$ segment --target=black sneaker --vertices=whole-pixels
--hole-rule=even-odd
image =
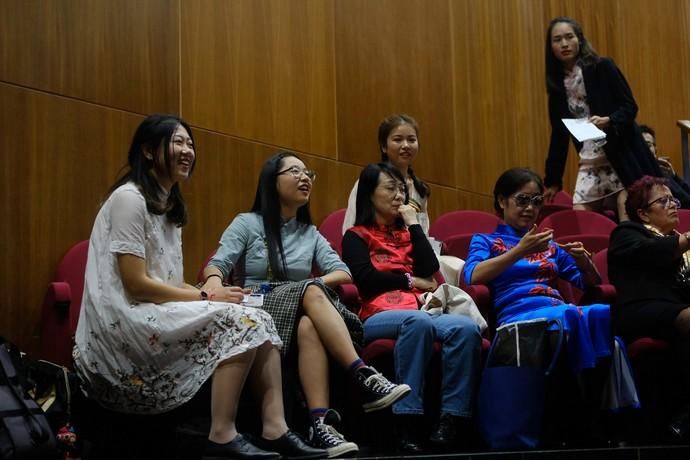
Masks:
[[[365,413],[383,409],[391,405],[408,394],[411,390],[409,386],[405,384],[393,384],[381,374],[372,367],[368,366],[364,366],[355,371],[356,380],[360,387],[365,401],[362,406]]]
[[[329,408],[324,417],[322,422],[320,418],[313,418],[312,425],[309,429],[308,443],[312,446],[318,448],[327,450],[329,458],[334,458],[359,451],[358,445],[353,442],[347,441],[332,425],[340,423],[340,416],[337,411]]]
[[[443,413],[438,422],[433,429],[429,439],[434,446],[445,449],[449,448],[456,442],[458,437],[456,419],[452,415]]]

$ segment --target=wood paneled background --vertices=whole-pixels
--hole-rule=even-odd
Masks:
[[[88,238],[97,207],[124,162],[133,130],[148,112],[179,112],[196,130],[199,167],[184,188],[192,216],[184,232],[186,276],[190,281],[232,217],[251,206],[260,164],[277,149],[295,149],[319,175],[311,205],[317,223],[332,210],[345,206],[348,193],[362,165],[379,159],[375,130],[386,114],[403,111],[419,119],[421,148],[415,170],[432,185],[431,217],[453,209],[472,208],[490,210],[493,181],[504,168],[521,164],[542,171],[549,137],[543,69],[545,28],[551,17],[568,14],[578,19],[599,54],[612,56],[626,75],[640,107],[638,119],[657,128],[659,150],[681,166],[676,120],[690,116],[690,0],[305,0],[1,0],[0,5],[0,145],[3,157],[0,233],[0,333],[32,352],[38,349],[40,309],[45,289],[61,256],[75,242]],[[572,153],[566,175],[566,189],[572,189],[577,164]]]

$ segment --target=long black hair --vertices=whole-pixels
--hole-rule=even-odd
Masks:
[[[385,174],[404,185],[405,181],[400,171],[395,167],[389,163],[385,162],[376,163],[370,164],[363,169],[359,177],[356,200],[356,212],[355,225],[361,225],[365,227],[373,227],[376,223],[376,211],[372,201],[372,197],[378,185],[380,175]],[[402,218],[398,217],[395,222],[395,226],[399,228],[404,228],[404,223]],[[405,202],[408,203],[408,194],[406,191]]]
[[[282,224],[280,199],[277,188],[277,182],[278,174],[283,165],[283,159],[287,157],[299,158],[296,154],[288,151],[280,151],[265,162],[260,173],[254,203],[250,211],[262,216],[270,267],[274,279],[282,281],[287,280],[287,268],[280,228]],[[309,226],[312,222],[309,209],[309,202],[297,209],[296,220]]]
[[[178,116],[165,114],[153,114],[144,119],[135,132],[131,144],[128,155],[128,164],[124,167],[125,171],[110,189],[108,195],[122,185],[128,182],[135,183],[145,199],[148,212],[158,215],[165,214],[168,219],[179,226],[184,226],[187,221],[187,209],[178,183],[175,183],[171,189],[166,202],[161,202],[161,196],[166,193],[155,176],[154,169],[163,167],[172,176],[172,167],[170,155],[170,147],[172,136],[179,125],[183,126],[187,131],[193,144],[193,136],[190,126]],[[154,152],[150,160],[145,154],[145,149]],[[195,159],[191,166],[189,176],[193,172],[196,162],[196,154]],[[160,148],[163,152],[163,156],[156,154]]]
[[[562,62],[554,56],[551,44],[551,36],[554,26],[559,23],[564,23],[571,26],[579,42],[579,51],[577,57],[577,62],[582,68],[599,62],[600,58],[590,43],[584,35],[582,28],[578,22],[570,17],[560,16],[551,20],[547,29],[545,43],[545,68],[547,92],[550,94],[564,92],[563,80],[565,75]]]
[[[417,122],[414,118],[408,115],[402,113],[388,116],[380,123],[378,130],[378,141],[381,152],[381,162],[389,162],[389,158],[385,151],[387,148],[387,140],[392,130],[399,126],[407,124],[411,126],[415,131],[418,139],[419,137],[419,130]],[[413,181],[414,187],[422,198],[427,198],[430,194],[430,186],[416,176],[412,168],[408,167],[407,173]]]

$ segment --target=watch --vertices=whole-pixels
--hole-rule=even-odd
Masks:
[[[208,300],[208,295],[204,290],[200,291],[200,299],[203,300]]]

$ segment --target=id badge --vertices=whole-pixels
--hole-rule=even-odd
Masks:
[[[263,302],[264,294],[249,294],[244,296],[243,300],[242,305],[250,307],[263,307]]]

